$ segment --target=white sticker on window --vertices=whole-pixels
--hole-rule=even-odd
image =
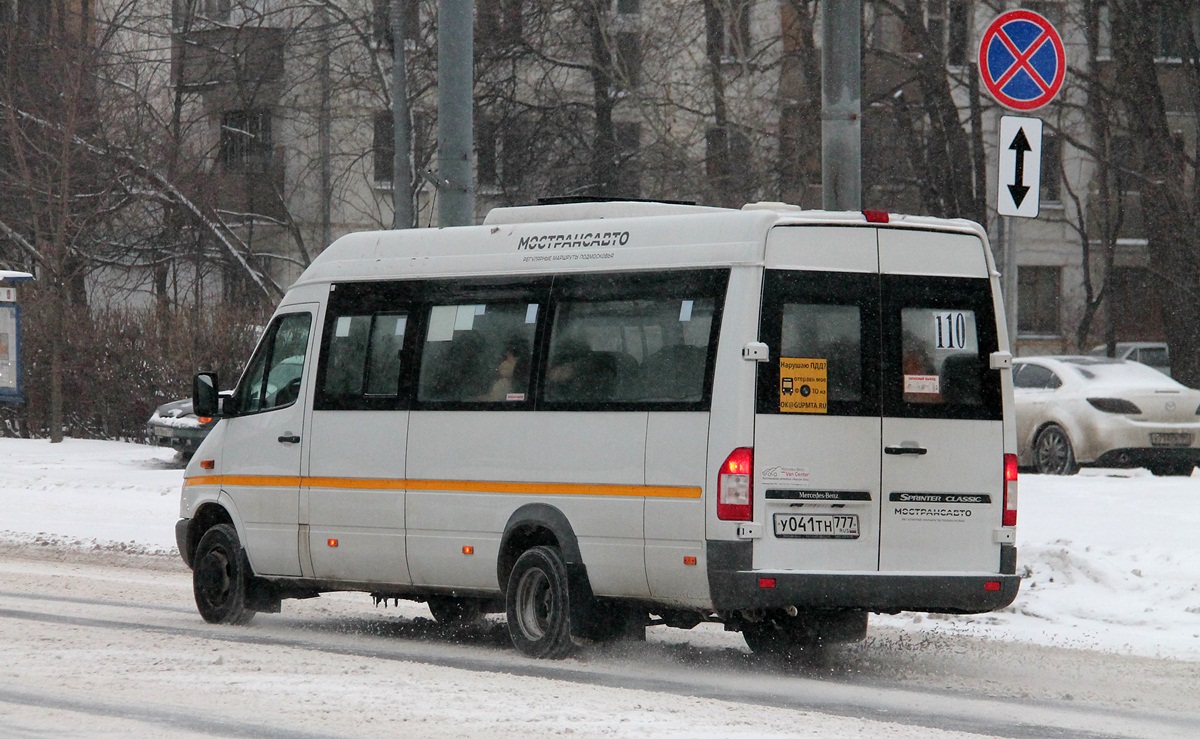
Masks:
[[[453,337],[458,306],[435,306],[431,309],[427,337],[428,342],[438,342],[451,341]]]
[[[335,337],[340,338],[348,337],[350,333],[352,318],[347,316],[337,318],[335,329]]]
[[[397,316],[396,321],[394,335],[399,336],[403,336],[406,330],[407,316]]]
[[[464,305],[456,307],[456,315],[453,327],[454,331],[467,331],[472,330],[475,317],[482,313],[479,309],[483,307],[478,305]]]
[[[536,322],[538,311],[538,304],[528,304],[525,320],[525,324],[535,324]]]
[[[680,322],[687,322],[691,320],[693,305],[693,300],[682,300],[681,305],[679,319]]]
[[[912,375],[904,374],[904,393],[913,394],[940,394],[940,384],[938,375]]]

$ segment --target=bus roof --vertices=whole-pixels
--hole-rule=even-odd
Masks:
[[[880,227],[860,212],[807,211],[780,203],[755,203],[736,209],[670,203],[614,201],[494,208],[480,226],[373,231],[348,234],[335,241],[315,259],[294,286],[333,282],[426,277],[512,275],[575,272],[672,269],[762,263],[767,232],[776,225]],[[975,235],[987,242],[983,229],[971,221],[890,215],[886,227],[950,231]]]

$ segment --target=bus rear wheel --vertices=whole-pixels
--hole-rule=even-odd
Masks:
[[[509,577],[506,596],[506,613],[509,634],[517,650],[531,658],[562,659],[576,649],[570,634],[570,599],[566,567],[559,549],[551,546],[535,546],[523,553],[517,560]]]

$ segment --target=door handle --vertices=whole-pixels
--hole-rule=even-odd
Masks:
[[[297,435],[283,435],[278,437],[278,441],[281,443],[288,443],[295,444],[300,443],[301,437]]]
[[[922,447],[914,446],[884,446],[884,453],[891,455],[925,455],[928,450]]]

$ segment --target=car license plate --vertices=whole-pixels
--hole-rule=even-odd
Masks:
[[[1158,447],[1186,447],[1191,445],[1193,440],[1193,434],[1186,432],[1159,432],[1150,434],[1151,445]]]
[[[859,522],[858,515],[850,514],[816,514],[776,513],[773,518],[774,526],[774,533],[777,538],[858,539],[859,535]]]

